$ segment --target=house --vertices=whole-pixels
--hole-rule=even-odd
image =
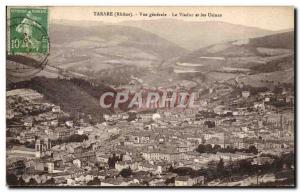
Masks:
[[[132,140],[134,144],[145,144],[150,142],[150,137],[152,133],[150,132],[135,132],[131,134],[130,138],[131,142]]]
[[[20,133],[20,139],[26,141],[30,141],[28,142],[34,141],[37,134],[37,132],[35,131],[25,131],[24,129],[24,131]]]
[[[115,163],[115,169],[118,169],[116,170],[121,171],[122,169],[126,169],[130,167],[130,163],[128,162],[123,161],[119,161]]]
[[[46,155],[51,155],[51,151],[50,150],[52,147],[52,141],[49,139],[37,139],[35,143],[35,149],[36,153],[35,154],[36,158],[38,158],[42,157]]]
[[[33,119],[31,118],[26,118],[24,121],[24,126],[27,127],[32,127],[33,125]]]
[[[111,135],[116,135],[120,133],[120,129],[116,127],[112,127],[114,128],[107,129],[107,132]]]
[[[157,178],[158,179],[152,179],[149,183],[150,186],[166,186],[165,181],[165,180]]]
[[[58,120],[53,120],[50,122],[50,126],[53,127],[57,127],[59,123]]]
[[[149,161],[173,161],[182,159],[186,158],[184,157],[184,153],[178,152],[173,149],[163,149],[161,150],[151,150],[147,152],[143,152],[142,154],[143,158],[144,158]]]
[[[59,181],[62,182],[66,181],[67,179],[71,178],[71,173],[68,171],[64,171],[62,172],[53,173],[51,174],[52,178],[53,178],[59,182]]]
[[[187,176],[179,176],[175,178],[175,186],[189,186],[189,177]]]
[[[197,185],[203,185],[205,181],[205,180],[204,176],[197,176],[199,177],[190,178],[189,182],[191,183],[188,183],[192,186]]]
[[[46,166],[48,170],[48,173],[53,173],[54,171],[54,162],[52,161],[48,162],[47,161]]]
[[[293,105],[294,101],[294,96],[287,96],[286,99],[286,103],[292,103]]]
[[[77,153],[75,154],[79,153],[82,153],[84,149],[83,148],[81,145],[79,146],[75,146],[73,149],[73,153]]]
[[[142,129],[140,130],[144,129],[144,123],[142,122],[137,122],[133,121],[132,123],[131,121],[132,127],[138,128],[136,129]]]
[[[265,108],[264,102],[254,102],[254,103],[253,107],[258,110],[263,110],[264,112]]]
[[[78,177],[77,177],[73,179],[77,182],[86,183],[94,179],[94,175],[93,174],[89,174],[85,173],[86,174],[83,174]]]
[[[242,97],[247,98],[250,96],[250,92],[248,91],[242,91]]]
[[[70,178],[76,178],[80,177],[80,176],[85,174],[86,172],[84,169],[73,166],[70,166],[67,170],[70,175]]]
[[[225,107],[226,106],[220,105],[216,107],[215,107],[213,111],[215,112],[213,113],[219,114],[219,115],[224,113]]]
[[[73,121],[66,121],[65,123],[67,127],[72,128],[74,125]]]
[[[138,170],[143,171],[150,172],[154,172],[157,168],[158,167],[147,162],[141,162],[143,163],[139,163],[138,168]]]
[[[61,109],[60,110],[60,106],[55,106],[52,108],[52,112],[55,113],[60,113]]]
[[[50,138],[55,140],[58,139],[65,139],[74,134],[75,134],[75,131],[72,129],[70,129],[66,127],[59,127],[54,130],[50,129],[49,132],[49,136]]]
[[[153,114],[151,113],[143,113],[145,114],[140,114],[136,115],[138,116],[138,118],[142,119],[140,120],[144,122],[152,120]]]
[[[238,116],[239,114],[239,112],[238,111],[234,111],[232,112],[233,116]]]
[[[104,170],[101,170],[99,173],[99,178],[103,178],[104,176],[104,179],[108,177],[109,178],[114,178],[118,176],[119,175],[119,171],[115,169],[108,169]]]
[[[255,158],[254,158],[252,162],[251,163],[251,164],[256,165],[261,165],[274,163],[272,162],[275,160],[269,157],[265,157],[259,156]]]
[[[23,174],[26,170],[27,166],[26,168],[26,165],[23,160],[19,160],[17,161],[16,161],[7,165],[7,170],[8,174],[11,173],[16,175]]]
[[[68,180],[67,178],[67,185],[72,186],[74,186],[76,183],[75,179],[73,179],[69,178]]]
[[[114,114],[110,115],[104,114],[103,117],[105,120],[105,121],[109,121],[112,122],[112,121],[127,120],[129,117],[129,115],[125,113],[120,114],[122,113],[118,114]]]
[[[123,178],[121,177],[115,177],[113,178],[108,178],[104,180],[101,182],[101,186],[127,186],[130,184],[126,182],[125,182]]]
[[[191,186],[204,184],[204,176],[194,177],[196,178],[191,178],[187,176],[177,176],[175,179],[175,186]]]
[[[103,163],[107,163],[110,156],[109,154],[101,153],[96,152],[96,160]]]
[[[81,167],[81,161],[78,159],[74,159],[73,162],[74,165],[79,168]]]
[[[80,153],[78,154],[74,154],[74,159],[77,159],[81,161],[81,166],[83,166],[87,165],[88,162],[95,162],[96,160],[96,156],[94,152],[93,151],[89,151],[89,152]]]
[[[58,185],[67,183],[67,178],[62,177],[59,177],[55,178],[55,184],[57,184]]]
[[[225,136],[224,132],[213,132],[211,133],[205,133],[203,136],[205,143],[214,145],[218,144],[219,145],[222,147],[224,146]]]

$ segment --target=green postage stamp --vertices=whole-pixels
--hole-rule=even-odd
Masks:
[[[7,49],[9,55],[24,54],[48,54],[49,50],[48,31],[48,8],[42,7],[9,7],[7,10],[7,14],[8,18],[7,23],[7,27],[8,31],[7,36]]]

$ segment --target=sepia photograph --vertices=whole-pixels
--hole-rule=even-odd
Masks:
[[[176,188],[296,188],[296,119],[295,22],[295,7],[291,6],[104,6],[6,6],[6,126],[6,157],[6,185],[10,188],[41,187],[130,188],[155,188],[159,187]]]

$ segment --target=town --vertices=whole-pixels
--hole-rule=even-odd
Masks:
[[[85,114],[79,111],[77,116],[71,115],[64,111],[61,107],[47,101],[43,95],[31,89],[14,89],[7,91],[7,178],[10,185],[47,186],[55,185],[60,186],[211,186],[245,186],[292,185],[294,181],[294,94],[293,89],[286,86],[279,86],[272,90],[266,89],[242,88],[219,84],[206,90],[200,89],[195,99],[196,108],[172,108],[168,102],[162,107],[157,108],[153,105],[141,107],[133,107],[126,111],[116,110],[112,113],[103,115],[103,121],[93,121],[91,114]],[[184,87],[167,87],[176,93],[182,91]]]
[[[6,73],[6,183],[8,187],[53,187],[66,188],[70,187],[121,188],[191,188],[296,188],[296,107],[295,10],[293,6],[236,7],[190,6],[107,7],[77,6],[31,6],[6,6],[7,27]]]

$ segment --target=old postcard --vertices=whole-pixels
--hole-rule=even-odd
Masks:
[[[95,187],[210,187],[295,187],[295,98],[294,7],[282,6],[266,7],[203,7],[104,7],[8,6],[6,12],[7,23],[6,46],[6,171],[7,185],[11,187],[72,187],[76,186]]]

